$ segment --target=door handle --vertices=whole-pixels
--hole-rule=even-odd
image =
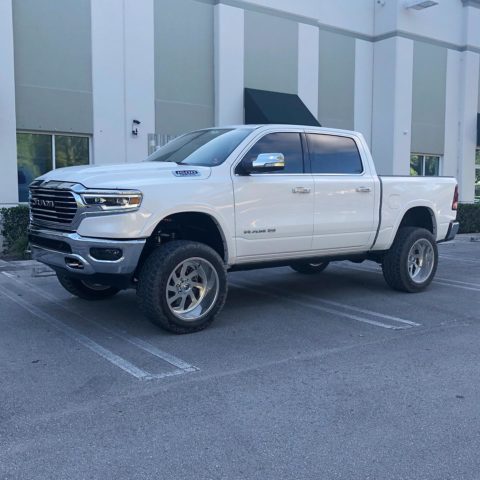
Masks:
[[[369,187],[361,186],[357,188],[356,187],[356,192],[363,193],[367,193],[371,192],[371,188]]]
[[[296,187],[292,189],[292,193],[296,193],[307,194],[311,192],[311,188],[303,187]]]

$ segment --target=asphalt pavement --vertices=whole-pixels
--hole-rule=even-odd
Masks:
[[[229,274],[230,289],[225,309],[208,330],[178,337],[154,327],[138,312],[134,291],[126,291],[107,301],[91,303],[70,296],[46,269],[22,263],[0,264],[0,479],[227,479],[298,479],[479,480],[480,467],[480,243],[462,237],[454,242],[440,245],[440,265],[434,282],[427,291],[417,294],[396,293],[386,286],[379,267],[373,263],[334,262],[319,276],[305,276],[283,268]]]

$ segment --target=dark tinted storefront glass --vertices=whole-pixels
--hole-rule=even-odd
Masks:
[[[73,136],[55,135],[55,155],[56,159],[55,164],[55,168],[60,168],[74,166],[85,165],[89,165],[89,137],[83,137]]]
[[[17,140],[18,177],[19,199],[20,202],[28,202],[28,186],[35,178],[53,169],[52,154],[52,143],[50,135],[26,133],[17,133]]]

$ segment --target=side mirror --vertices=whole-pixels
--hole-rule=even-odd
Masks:
[[[243,168],[246,173],[265,172],[269,172],[283,170],[285,166],[285,161],[283,153],[262,153],[257,156],[253,161],[249,161],[243,162]]]

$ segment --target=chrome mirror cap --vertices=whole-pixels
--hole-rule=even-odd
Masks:
[[[263,153],[258,155],[252,163],[252,171],[269,171],[280,170],[284,169],[285,165],[285,161],[283,153]]]

